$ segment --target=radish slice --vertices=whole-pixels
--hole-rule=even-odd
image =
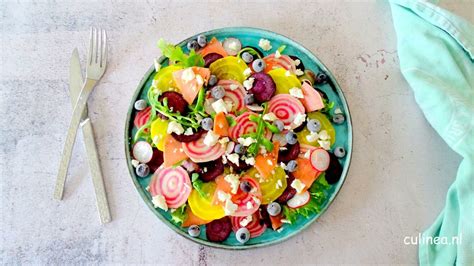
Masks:
[[[246,181],[251,185],[252,189],[251,191],[247,193],[242,191],[239,186],[238,192],[232,196],[232,202],[238,206],[237,211],[236,209],[235,213],[231,215],[234,216],[241,217],[250,215],[256,212],[260,206],[262,197],[260,188],[258,182],[254,179],[247,176],[240,178],[241,182]]]
[[[256,132],[257,128],[257,123],[254,122],[249,120],[249,116],[253,114],[254,115],[258,115],[258,114],[251,112],[246,112],[235,118],[236,124],[232,127],[229,128],[229,137],[234,140],[236,140],[241,136],[245,134]],[[271,132],[267,130],[265,133],[265,137],[268,139],[271,139]]]
[[[309,202],[310,200],[310,193],[307,191],[304,192],[299,194],[297,194],[294,196],[289,200],[288,199],[287,205],[291,208],[298,208],[303,206]]]
[[[138,161],[142,163],[147,163],[152,159],[153,155],[153,150],[151,146],[148,142],[144,141],[139,141],[133,146],[132,151],[133,157]]]
[[[184,143],[182,143],[182,147],[184,152],[193,162],[198,163],[206,162],[215,160],[222,156],[225,152],[225,146],[219,143],[215,144],[214,146],[210,147],[204,144],[203,139],[204,141],[204,135],[202,137],[195,141]]]
[[[294,121],[297,114],[305,114],[305,109],[301,102],[297,99],[287,94],[278,94],[273,97],[269,102],[268,111],[274,113],[277,118],[283,122],[285,126],[289,126],[292,128],[296,127],[292,122]]]
[[[151,108],[149,105],[147,108],[137,113],[135,117],[134,122],[135,127],[140,128],[147,123],[151,114]],[[145,133],[148,132],[148,129],[145,129]]]
[[[310,157],[310,161],[313,168],[318,171],[322,172],[327,170],[329,166],[330,160],[330,156],[328,152],[322,148],[317,148],[312,151]]]
[[[265,70],[265,72],[271,71],[271,70],[276,68],[280,68],[280,67],[290,71],[291,73],[295,73],[296,71],[296,66],[293,59],[286,55],[279,55],[281,56],[277,58],[276,59],[275,54],[271,54],[267,56],[263,58],[263,59],[268,67]],[[268,68],[272,65],[272,69]]]
[[[245,105],[244,100],[246,94],[247,94],[245,90],[241,84],[237,81],[233,80],[221,80],[216,84],[223,87],[225,92],[223,99],[224,102],[232,102],[232,107],[231,112],[241,111],[245,109]],[[209,92],[206,97],[208,105],[212,104],[215,100]]]
[[[247,219],[247,217],[231,217],[232,229],[235,233],[239,229],[243,227],[247,228],[249,230],[250,234],[250,238],[254,238],[259,236],[263,234],[267,227],[265,223],[260,224],[260,216],[257,211],[250,216],[252,220],[246,225],[242,226],[241,222]]]
[[[169,208],[177,208],[183,205],[187,200],[191,192],[192,188],[190,179],[188,173],[181,167],[175,167],[177,168],[169,167],[160,167],[154,174],[149,185],[150,189],[150,193],[152,196],[161,195],[164,197]]]

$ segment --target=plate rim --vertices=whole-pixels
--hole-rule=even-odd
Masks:
[[[222,27],[195,34],[181,41],[176,45],[181,45],[194,38],[199,34],[212,35],[217,33],[243,31],[258,33],[262,33],[265,35],[275,35],[276,37],[286,39],[290,41],[292,46],[298,50],[303,52],[312,60],[317,63],[328,76],[337,94],[339,94],[343,107],[347,111],[345,116],[348,130],[348,139],[346,160],[341,177],[342,180],[336,189],[329,199],[326,205],[317,215],[307,222],[300,228],[281,238],[268,242],[246,245],[239,245],[233,246],[220,243],[216,243],[197,238],[192,237],[177,228],[157,210],[152,205],[145,192],[135,176],[135,171],[131,161],[131,154],[130,145],[131,137],[129,133],[131,128],[131,120],[134,107],[134,102],[140,94],[141,90],[155,69],[153,63],[139,83],[132,97],[126,116],[124,137],[125,157],[129,174],[135,188],[145,203],[156,216],[169,228],[183,237],[193,242],[211,247],[232,250],[242,250],[273,245],[283,242],[305,230],[324,214],[340,192],[344,184],[350,168],[352,156],[353,138],[353,133],[351,116],[349,107],[347,103],[345,95],[333,74],[319,59],[319,58],[308,49],[296,41],[282,34],[265,29],[253,27]],[[162,61],[164,57],[160,56],[157,61]]]

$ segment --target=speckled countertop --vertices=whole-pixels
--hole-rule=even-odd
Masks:
[[[229,263],[236,264],[373,263],[417,263],[417,246],[403,244],[403,237],[417,235],[435,219],[444,204],[445,194],[454,177],[460,158],[445,145],[428,124],[416,104],[409,87],[399,72],[395,37],[389,5],[381,1],[338,2],[258,1],[206,2],[175,1],[70,1],[57,3],[42,1],[4,1],[1,5],[0,165],[1,175],[1,232],[0,263],[131,263],[220,265]],[[276,31],[296,40],[314,52],[334,73],[345,93],[351,110],[354,130],[354,150],[351,168],[346,182],[336,200],[322,217],[307,230],[282,244],[254,250],[235,252],[199,246],[175,234],[157,219],[144,204],[130,181],[123,151],[123,132],[129,101],[137,85],[157,54],[156,41],[161,37],[176,42],[194,33],[224,26],[254,26]],[[92,24],[108,29],[110,44],[108,70],[89,101],[91,118],[94,126],[113,218],[113,222],[104,226],[99,225],[92,185],[81,136],[74,151],[64,202],[53,201],[52,195],[59,159],[72,110],[68,96],[68,70],[70,55],[75,46],[84,57],[88,39],[88,29]],[[441,4],[473,22],[473,4],[466,2]]]

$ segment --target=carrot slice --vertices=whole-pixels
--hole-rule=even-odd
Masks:
[[[186,101],[190,104],[192,104],[197,95],[199,91],[207,81],[210,75],[210,70],[206,68],[196,67],[192,67],[185,69],[174,71],[172,75],[176,85],[180,91]]]
[[[292,174],[295,178],[300,180],[301,182],[305,184],[305,188],[304,191],[305,191],[310,188],[312,184],[317,178],[320,174],[321,172],[316,171],[312,166],[310,160],[305,158],[298,158],[296,159],[297,165],[296,169]]]
[[[188,159],[188,157],[184,152],[182,148],[182,143],[176,140],[170,135],[168,135],[165,140],[164,150],[163,154],[164,162],[164,166],[167,167],[171,166],[183,160]]]
[[[271,153],[264,154],[264,155],[260,154],[255,157],[255,164],[254,166],[262,177],[266,179],[270,177],[274,172],[273,171],[277,165],[277,161],[279,148],[279,143],[275,141],[274,146],[274,147]]]
[[[214,126],[213,131],[220,136],[228,136],[229,126],[226,116],[224,112],[220,112],[215,116],[214,121]]]
[[[213,37],[204,48],[198,51],[198,53],[202,55],[203,57],[209,54],[214,53],[222,55],[224,57],[228,56],[227,52],[225,50],[219,41],[214,37]]]
[[[209,223],[211,221],[207,221],[202,219],[197,216],[192,212],[190,207],[188,206],[186,209],[186,218],[183,222],[182,227],[188,227],[192,225],[201,225]]]
[[[282,226],[283,222],[282,224],[281,220],[283,217],[282,213],[281,213],[276,216],[270,216],[269,214],[270,222],[271,220],[272,229],[275,230],[279,229]]]

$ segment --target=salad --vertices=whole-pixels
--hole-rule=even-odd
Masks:
[[[145,95],[134,103],[134,135],[131,141],[132,164],[138,178],[149,180],[147,190],[154,207],[166,212],[174,224],[187,229],[189,236],[204,238],[212,242],[222,242],[231,237],[243,244],[269,230],[280,232],[294,223],[298,219],[304,219],[320,211],[328,199],[327,190],[339,181],[343,168],[339,160],[346,155],[345,147],[335,147],[336,133],[334,125],[345,123],[345,115],[318,86],[331,81],[324,72],[305,69],[304,62],[296,56],[285,53],[286,46],[272,47],[270,40],[260,39],[258,47],[247,46],[236,38],[228,37],[221,41],[212,36],[199,35],[182,48],[171,44],[161,39],[158,44],[163,56],[161,61],[155,60],[156,73]]]

